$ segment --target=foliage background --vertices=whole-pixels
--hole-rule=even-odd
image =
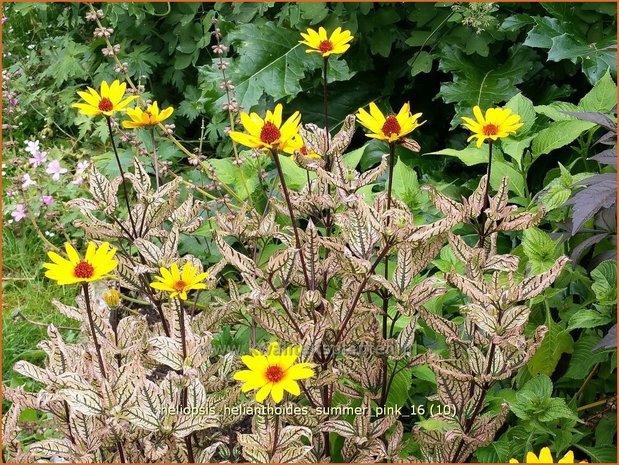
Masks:
[[[505,460],[516,450],[551,444],[554,451],[575,447],[590,460],[614,462],[616,419],[611,406],[586,407],[601,399],[616,396],[616,351],[593,349],[616,320],[616,265],[613,259],[616,240],[616,212],[610,204],[606,222],[589,218],[578,235],[571,232],[572,208],[564,203],[580,188],[574,184],[596,173],[614,173],[614,168],[589,159],[600,150],[594,144],[602,132],[594,122],[579,120],[560,111],[602,112],[614,120],[616,94],[616,5],[612,3],[381,4],[377,3],[266,3],[222,4],[198,3],[109,3],[98,5],[106,13],[104,23],[115,30],[109,40],[120,45],[119,61],[127,63],[130,76],[165,105],[175,106],[175,133],[207,159],[229,158],[233,147],[224,133],[229,121],[213,50],[212,19],[217,17],[228,51],[229,72],[239,104],[246,110],[263,111],[277,101],[285,102],[289,111],[302,110],[304,122],[322,123],[320,60],[297,45],[298,32],[319,25],[332,29],[341,23],[356,36],[354,46],[330,69],[330,126],[336,129],[346,115],[375,100],[385,109],[410,101],[415,112],[422,111],[427,122],[415,135],[423,149],[418,155],[402,150],[403,167],[395,185],[399,195],[421,215],[427,215],[429,201],[417,186],[428,182],[453,197],[469,194],[485,170],[485,152],[466,145],[466,132],[457,125],[475,103],[483,107],[508,103],[528,121],[518,137],[497,150],[495,186],[502,175],[509,175],[516,202],[525,207],[540,201],[548,211],[544,225],[521,238],[507,238],[500,246],[527,259],[528,266],[541,271],[562,253],[572,254],[577,247],[603,229],[605,237],[582,250],[572,270],[536,301],[530,327],[545,323],[551,329],[539,352],[513,383],[492,395],[510,400],[511,416],[494,444],[476,452],[477,461]],[[4,153],[3,214],[10,215],[15,203],[5,195],[16,186],[27,165],[22,143],[37,138],[69,167],[86,158],[111,175],[115,170],[104,124],[67,110],[81,85],[117,78],[109,58],[103,56],[104,39],[92,37],[92,26],[83,19],[88,8],[78,3],[4,3],[3,69],[22,74],[10,82],[19,99],[15,149]],[[64,324],[49,308],[50,293],[39,266],[44,250],[25,221],[3,227],[3,382],[23,383],[10,369],[17,357],[41,357],[34,347],[44,333],[28,323],[12,324],[17,310],[38,321]],[[75,213],[63,211],[61,200],[73,197],[80,186],[65,189],[40,177],[39,185],[54,191],[60,199],[51,210],[36,212],[41,230],[55,231],[62,224],[70,237],[76,234],[70,225]],[[359,130],[353,142],[362,170],[377,164],[387,145],[366,139]],[[170,142],[164,142],[158,155],[188,180],[205,181]],[[412,405],[434,390],[430,371],[417,370],[415,382],[403,382],[403,397]],[[210,234],[207,226],[194,237],[184,237],[180,248],[201,254],[205,264],[220,260],[208,246]],[[217,173],[243,195],[230,162],[214,163]],[[457,315],[457,295],[448,293],[435,306],[435,310],[449,316]],[[446,247],[434,263],[437,276],[457,265],[452,253]],[[249,201],[260,203],[268,193],[256,174],[249,178],[255,187]],[[440,349],[441,341],[426,327],[426,343]],[[121,155],[127,164],[133,155],[127,148]],[[232,327],[228,337],[243,339]]]

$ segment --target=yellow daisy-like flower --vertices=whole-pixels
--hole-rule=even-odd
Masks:
[[[540,450],[539,457],[533,452],[528,452],[526,458],[526,464],[550,464],[555,463],[551,452],[548,447],[545,447]],[[570,449],[557,463],[567,463],[574,464],[574,454]],[[509,463],[521,463],[516,459],[512,458]],[[587,463],[586,461],[582,461],[578,463]]]
[[[300,33],[304,40],[299,42],[310,47],[305,53],[319,53],[324,57],[334,54],[341,54],[348,50],[350,46],[349,42],[351,42],[354,38],[349,30],[342,30],[341,26],[334,30],[329,38],[326,31],[323,27],[320,27],[318,32],[310,28],[304,33]]]
[[[500,138],[506,137],[516,132],[523,124],[519,115],[515,114],[511,114],[511,109],[507,108],[491,108],[486,110],[485,117],[482,113],[480,107],[476,105],[473,109],[473,113],[476,119],[476,121],[471,118],[463,117],[465,127],[474,133],[467,139],[467,142],[477,138],[477,144],[478,149],[488,139],[495,141]]]
[[[65,243],[65,248],[68,259],[52,251],[48,252],[49,257],[53,263],[44,263],[43,267],[47,269],[45,276],[50,279],[54,280],[60,285],[64,285],[85,282],[91,282],[110,277],[109,273],[115,269],[119,262],[114,258],[117,248],[110,248],[110,243],[104,242],[97,248],[95,242],[89,242],[85,256],[83,260],[74,247],[69,243]]]
[[[305,157],[311,159],[322,159],[321,155],[310,149],[306,146],[301,136],[297,134],[291,142],[291,146],[293,147],[293,151],[299,152]],[[289,157],[294,160],[294,154]]]
[[[234,141],[251,148],[266,149],[270,149],[274,148],[287,153],[293,153],[295,146],[295,137],[298,133],[301,117],[300,113],[297,111],[282,124],[282,114],[283,108],[281,104],[277,104],[273,112],[267,111],[264,121],[260,116],[255,113],[240,113],[241,122],[248,133],[234,131],[230,132],[230,136]]]
[[[297,396],[301,393],[297,381],[313,377],[315,374],[311,363],[295,363],[301,351],[301,346],[293,346],[280,353],[278,342],[272,342],[266,354],[252,348],[252,355],[243,355],[242,360],[249,370],[242,370],[235,373],[233,379],[243,382],[242,392],[247,392],[253,390],[259,390],[256,394],[256,401],[261,403],[270,395],[275,403],[281,402],[285,391]]]
[[[173,263],[169,269],[162,267],[160,269],[160,276],[155,276],[155,281],[149,285],[153,288],[170,293],[170,298],[178,297],[183,300],[187,300],[187,293],[192,290],[205,289],[207,285],[202,282],[210,276],[205,272],[199,274],[198,268],[189,262],[186,262],[181,271],[176,263]]]
[[[106,303],[109,307],[115,307],[119,305],[120,301],[120,293],[115,288],[111,288],[109,289],[103,293],[103,298]]]
[[[418,119],[422,116],[422,113],[411,114],[409,103],[405,103],[397,114],[391,114],[385,117],[373,101],[369,106],[369,113],[363,108],[358,109],[357,118],[360,123],[371,131],[367,136],[373,138],[390,142],[395,142],[410,133],[425,122],[418,123]]]
[[[73,107],[78,108],[80,113],[90,116],[97,116],[102,114],[106,116],[112,116],[114,112],[124,109],[130,102],[137,98],[137,96],[130,96],[123,100],[126,88],[126,83],[120,83],[117,79],[110,85],[105,81],[101,81],[100,92],[88,87],[88,92],[78,91],[78,95],[87,103],[76,103],[72,104]]]
[[[146,111],[139,108],[127,109],[126,113],[132,119],[130,120],[123,121],[122,125],[126,128],[134,128],[132,129],[148,126],[155,126],[168,118],[173,112],[173,108],[170,107],[160,110],[156,101],[146,107]]]

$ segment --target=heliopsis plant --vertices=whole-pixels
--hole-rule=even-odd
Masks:
[[[367,137],[383,140],[391,143],[402,139],[424,123],[418,121],[422,113],[411,114],[410,105],[408,102],[403,105],[398,113],[385,116],[373,101],[369,106],[369,112],[360,107],[357,113],[357,119],[362,125],[370,130],[370,133],[366,134]]]
[[[519,115],[513,114],[510,108],[491,108],[487,109],[484,116],[480,107],[476,105],[473,109],[475,120],[466,116],[461,118],[465,121],[464,126],[473,133],[467,140],[467,142],[477,138],[476,144],[479,149],[486,140],[493,142],[500,138],[508,137],[516,132],[523,124]]]
[[[123,121],[122,125],[126,128],[137,128],[154,126],[164,121],[171,116],[174,110],[171,106],[160,110],[156,101],[146,107],[146,111],[138,107],[134,108],[128,108],[126,112],[131,119]]]
[[[77,91],[78,95],[83,99],[85,103],[75,103],[71,105],[78,109],[80,113],[90,116],[94,116],[103,115],[107,117],[112,116],[115,112],[123,110],[130,103],[138,97],[136,96],[131,96],[124,98],[126,90],[126,83],[114,80],[111,85],[105,80],[101,82],[99,93],[94,88],[88,87],[86,91]]]
[[[283,351],[280,351],[278,342],[272,342],[265,355],[253,348],[252,355],[242,356],[242,361],[250,369],[238,371],[234,375],[234,379],[243,382],[242,392],[257,390],[255,398],[257,402],[261,403],[270,395],[275,403],[282,402],[285,391],[295,396],[300,394],[299,381],[313,377],[315,374],[312,363],[295,363],[303,349],[299,346],[292,346]]]
[[[305,33],[301,32],[303,39],[300,43],[308,47],[305,53],[319,53],[324,57],[336,54],[341,54],[348,50],[351,42],[354,38],[349,30],[344,30],[338,26],[329,37],[324,27],[320,27],[317,32],[309,27]]]
[[[296,111],[282,124],[283,105],[277,104],[272,112],[267,111],[264,119],[254,112],[250,114],[242,112],[240,116],[243,125],[247,133],[235,131],[230,132],[230,137],[235,141],[250,148],[265,149],[275,149],[281,152],[292,153],[295,148],[295,138],[298,134],[301,117],[300,113]]]
[[[207,285],[203,282],[210,276],[205,272],[199,272],[198,268],[190,262],[186,262],[180,270],[177,263],[173,263],[169,269],[164,267],[160,267],[160,275],[155,276],[155,281],[149,284],[152,288],[169,293],[170,298],[178,297],[182,300],[187,300],[188,291],[205,289]]]
[[[548,447],[544,447],[540,450],[539,457],[533,452],[528,452],[526,456],[526,464],[542,464],[565,463],[574,464],[574,454],[571,450],[566,453],[558,462],[554,462],[552,454]],[[512,458],[508,463],[521,463],[516,459]],[[578,463],[586,463],[584,460]]]
[[[53,251],[47,252],[52,263],[44,263],[43,265],[47,270],[44,275],[62,285],[91,282],[112,277],[110,273],[115,269],[119,262],[114,258],[116,253],[116,248],[112,248],[109,243],[103,242],[99,247],[93,242],[89,242],[84,258],[81,258],[79,254],[73,246],[69,243],[65,243],[66,258]]]

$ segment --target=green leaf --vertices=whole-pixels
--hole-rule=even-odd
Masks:
[[[524,135],[530,130],[534,123],[536,118],[536,113],[533,104],[530,99],[523,96],[522,93],[518,93],[508,101],[505,107],[511,109],[512,113],[520,115],[523,125],[517,132],[518,136]]]
[[[484,146],[478,149],[474,143],[464,149],[458,150],[447,148],[439,151],[423,154],[426,155],[443,155],[457,158],[468,166],[487,163],[488,161],[488,147]]]
[[[490,182],[491,187],[497,190],[500,188],[503,177],[508,177],[509,181],[509,190],[515,193],[519,196],[524,197],[525,195],[525,181],[523,175],[519,172],[511,165],[501,160],[493,160]]]
[[[436,385],[436,376],[433,372],[428,365],[421,365],[412,368],[411,371],[414,378],[420,379],[431,383]]]
[[[604,314],[596,310],[588,309],[580,309],[574,314],[573,314],[569,321],[568,330],[571,330],[579,328],[592,328],[605,325],[613,321],[613,316]]]
[[[468,56],[457,47],[446,46],[442,51],[439,70],[453,74],[453,82],[442,83],[439,94],[446,103],[456,103],[456,114],[452,122],[452,126],[459,124],[461,115],[465,112],[469,112],[474,105],[478,105],[483,108],[487,108],[508,100],[519,92],[516,86],[524,81],[526,74],[531,71],[531,63],[535,62],[534,51],[526,47],[516,45],[510,49],[508,58],[499,62],[493,55],[481,60],[478,56]]]
[[[363,146],[343,155],[344,164],[349,168],[353,169],[357,167],[363,155],[367,145]]]
[[[574,350],[571,356],[567,372],[565,373],[564,378],[573,379],[583,379],[588,375],[592,368],[596,363],[604,361],[608,357],[608,353],[604,351],[593,352],[593,347],[600,341],[601,337],[592,333],[588,333],[580,336],[574,346]]]
[[[394,167],[393,178],[393,183],[392,187],[394,195],[398,197],[408,205],[413,205],[417,203],[420,194],[417,175],[414,169],[413,169],[404,163],[399,157]]]
[[[607,71],[604,75],[595,85],[590,92],[583,97],[579,103],[580,110],[591,112],[610,112],[616,104],[617,100],[617,87],[611,76],[610,71]]]
[[[568,59],[574,62],[578,61],[581,62],[583,71],[590,83],[595,83],[601,79],[610,70],[616,72],[617,68],[616,40],[609,38],[597,43],[588,43],[583,39],[567,32],[561,35],[552,38],[552,45],[547,56],[549,61],[559,61]]]
[[[226,159],[211,159],[207,162],[213,166],[218,180],[232,187],[241,199],[244,200],[250,197],[259,183],[258,176],[255,169],[248,162],[240,166],[235,165],[233,159],[228,158]]]
[[[551,240],[549,235],[542,231],[536,228],[531,228],[524,231],[522,244],[523,250],[529,261],[531,268],[531,274],[536,275],[545,272],[551,268],[559,254],[559,250],[554,241]]]
[[[539,132],[532,142],[532,150],[534,159],[542,155],[547,154],[556,149],[569,144],[577,138],[583,132],[595,126],[592,122],[576,120],[570,121],[559,121],[553,123],[548,127]]]
[[[299,190],[307,183],[308,174],[310,179],[314,179],[317,174],[308,171],[301,167],[287,155],[279,155],[279,158],[288,189]]]
[[[412,383],[412,377],[411,370],[408,368],[397,373],[394,378],[386,400],[386,406],[401,406],[405,405],[409,395],[409,390]],[[395,363],[389,363],[390,374],[394,367]]]
[[[616,463],[617,459],[617,446],[590,447],[586,447],[578,444],[573,445],[579,449],[585,452],[590,457],[592,462],[601,463]]]
[[[574,342],[568,331],[563,329],[548,316],[547,321],[547,325],[549,329],[543,341],[538,350],[529,361],[527,365],[529,372],[533,375],[541,374],[552,375],[559,360],[564,353],[572,353]]]
[[[261,23],[240,24],[239,29],[229,34],[228,39],[236,45],[239,58],[230,69],[230,78],[235,85],[235,91],[239,105],[248,110],[257,104],[265,93],[275,100],[285,98],[289,101],[303,90],[300,81],[311,71],[321,69],[323,60],[314,54],[307,54],[305,46],[298,43],[299,37],[297,32],[282,27],[272,22]],[[347,80],[352,76],[344,60],[331,60],[330,67],[333,72],[329,74],[330,79]],[[213,84],[221,80],[218,70],[213,65],[207,73],[206,79],[215,79]],[[223,97],[216,102],[218,106],[224,101]]]
[[[529,47],[550,49],[553,45],[552,38],[562,34],[565,32],[565,24],[555,18],[547,17],[532,17],[535,25],[529,32],[525,41],[524,44]]]
[[[617,265],[615,261],[608,260],[603,262],[599,265],[591,272],[591,276],[594,281],[591,287],[600,305],[616,305],[617,297]]]
[[[432,70],[432,66],[434,57],[430,53],[426,51],[421,51],[412,58],[406,63],[411,67],[411,76],[415,76],[422,73],[428,73]]]
[[[516,139],[512,137],[508,137],[501,140],[501,147],[504,153],[508,155],[515,160],[519,167],[522,167],[522,157],[526,149],[530,147],[532,139],[536,136],[532,135],[521,139]]]
[[[538,113],[548,117],[554,121],[559,121],[576,120],[576,117],[563,113],[566,112],[576,112],[581,110],[578,106],[571,103],[565,102],[553,102],[547,105],[539,105],[534,107],[535,111]]]

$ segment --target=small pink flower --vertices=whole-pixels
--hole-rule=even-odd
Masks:
[[[52,196],[50,195],[43,195],[40,200],[41,200],[42,203],[48,206],[53,204],[54,200]]]
[[[11,214],[15,222],[18,222],[25,218],[26,218],[26,210],[24,205],[22,204],[17,204],[14,211]]]
[[[68,171],[66,168],[62,168],[60,164],[59,160],[52,160],[48,165],[47,170],[46,168],[46,173],[51,174],[54,181],[58,181],[60,178],[60,176]]]
[[[27,189],[29,187],[37,184],[36,181],[32,180],[29,174],[24,174],[22,178],[22,187],[23,189]]]
[[[33,141],[27,141],[25,150],[33,155],[39,152],[40,151],[39,146],[40,142],[37,140]]]
[[[47,161],[47,153],[46,151],[38,152],[38,151],[33,153],[33,157],[29,158],[29,162],[33,167],[37,167]]]
[[[80,176],[79,176],[73,180],[72,183],[73,184],[79,186],[83,183],[83,178]]]
[[[82,161],[78,162],[75,175],[78,176],[84,173],[88,167],[89,166],[89,162],[87,161]]]

